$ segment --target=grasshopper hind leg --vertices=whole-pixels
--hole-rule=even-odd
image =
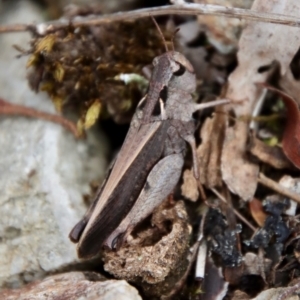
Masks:
[[[69,239],[74,243],[78,243],[85,228],[88,223],[89,220],[98,201],[100,195],[106,182],[105,180],[98,190],[95,196],[94,195],[94,200],[91,205],[88,209],[83,217],[73,228],[69,234]]]
[[[149,174],[146,182],[140,194],[133,207],[121,223],[108,238],[105,243],[111,249],[120,247],[132,231],[135,226],[151,214],[156,207],[160,205],[163,201],[173,190],[180,178],[181,172],[183,167],[184,161],[182,153],[176,153],[167,156],[160,160],[153,168]]]

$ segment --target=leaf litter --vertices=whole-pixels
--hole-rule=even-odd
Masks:
[[[295,192],[296,178],[290,177],[289,181],[294,183],[287,184],[284,176],[299,174],[297,170],[299,157],[299,102],[299,78],[295,78],[292,66],[297,64],[298,52],[300,44],[300,31],[295,28],[287,28],[254,22],[248,22],[239,39],[237,57],[237,66],[228,78],[228,85],[224,87],[223,94],[233,102],[229,106],[216,108],[212,118],[207,118],[201,128],[201,143],[197,151],[200,167],[200,183],[207,188],[218,188],[225,197],[231,191],[233,199],[226,205],[216,204],[216,200],[205,199],[211,206],[210,211],[217,210],[221,218],[207,220],[212,232],[204,234],[208,240],[208,257],[214,257],[214,264],[222,266],[225,279],[229,284],[226,299],[281,299],[293,298],[297,290],[287,287],[288,278],[296,278],[300,275],[295,268],[283,268],[295,260],[295,255],[291,252],[293,242],[285,246],[291,236],[299,236],[299,231],[291,225],[299,212],[296,202],[282,195],[285,188]],[[276,1],[258,0],[253,2],[252,9],[262,11],[294,15],[300,12],[300,4],[296,1]],[[225,212],[234,206],[258,227],[253,233],[244,223],[241,231],[233,227]],[[278,111],[278,102],[281,98],[287,111],[280,110],[281,115],[273,122],[271,116]],[[263,130],[269,132],[270,137],[277,137],[275,145],[270,145],[267,139],[261,138]],[[185,173],[183,186],[188,185],[191,189],[194,185]],[[223,299],[224,294],[217,293],[209,299]],[[266,187],[274,186],[279,194],[272,194]],[[261,115],[266,115],[266,122],[258,120]],[[191,193],[185,192],[187,199],[191,198]],[[286,212],[294,207],[292,215]],[[210,287],[207,293],[211,294],[214,288]],[[237,296],[239,290],[243,294],[241,298]],[[292,87],[291,97],[287,87]],[[273,184],[266,184],[269,179]],[[252,255],[251,263],[247,262]],[[258,175],[262,171],[265,175]],[[183,191],[189,190],[186,186]],[[277,183],[279,177],[283,178]],[[285,123],[280,121],[285,118]],[[264,264],[265,259],[269,264]],[[255,283],[255,288],[250,288]],[[264,176],[270,176],[273,180]]]
[[[202,122],[200,130],[196,133],[198,140],[197,154],[200,168],[199,180],[194,179],[189,152],[181,183],[172,196],[156,209],[152,216],[134,230],[127,243],[117,251],[103,251],[102,256],[105,270],[116,278],[125,279],[137,286],[146,299],[188,299],[294,299],[299,292],[300,236],[299,208],[300,188],[299,170],[300,164],[299,102],[300,30],[296,28],[259,22],[245,22],[240,20],[215,17],[199,17],[197,21],[182,17],[178,19],[171,19],[164,30],[165,34],[179,24],[187,28],[177,35],[178,47],[192,62],[196,70],[198,83],[195,97],[196,101],[207,101],[217,97],[231,99],[231,104],[217,108],[212,112],[202,112],[194,117]],[[77,130],[83,131],[94,125],[99,118],[110,118],[119,123],[128,123],[137,102],[145,92],[147,79],[143,77],[142,68],[160,53],[161,43],[150,21],[141,21],[111,24],[106,26],[84,27],[76,30],[70,25],[64,29],[44,36],[35,35],[32,41],[28,63],[30,70],[28,80],[34,90],[46,90],[58,112],[76,107],[78,114]],[[251,10],[295,16],[300,15],[300,3],[296,0],[254,0]],[[134,41],[141,38],[145,32],[151,32],[151,38],[145,43],[141,42],[136,48]],[[226,0],[226,6],[250,7],[250,2],[239,4],[235,1]],[[122,38],[115,46],[108,45],[121,34]],[[131,39],[125,32],[134,30],[135,38]],[[206,4],[217,4],[221,1],[205,0]],[[123,80],[124,76],[136,79],[127,83]],[[192,272],[203,275],[196,279]],[[79,51],[68,55],[73,48]],[[197,258],[201,263],[194,264]],[[86,52],[87,42],[90,46]]]

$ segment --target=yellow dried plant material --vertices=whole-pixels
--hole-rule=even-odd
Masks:
[[[81,88],[81,84],[80,81],[77,81],[74,87],[75,90],[79,90]]]
[[[63,99],[61,97],[57,96],[53,96],[52,99],[52,101],[54,105],[57,112],[61,113],[63,105]]]
[[[74,29],[71,25],[43,37],[39,36],[31,40],[31,49],[26,52],[31,53],[27,66],[32,68],[28,74],[28,79],[31,87],[36,91],[40,91],[44,83],[47,83],[43,90],[47,92],[50,97],[58,96],[63,99],[63,109],[74,109],[83,122],[83,129],[91,126],[95,121],[97,115],[92,107],[92,118],[87,111],[89,104],[100,98],[101,103],[105,103],[106,110],[116,123],[126,123],[130,120],[135,106],[143,96],[146,90],[145,84],[146,80],[140,75],[144,66],[151,64],[153,58],[161,54],[164,49],[161,38],[150,19],[148,20],[139,20],[132,22],[118,22],[111,24],[102,25],[100,31],[81,28]],[[140,37],[147,33],[148,41],[141,41]],[[60,108],[61,100],[55,101]],[[120,80],[113,79],[120,74]],[[168,31],[164,32],[168,39]]]
[[[87,129],[94,125],[100,114],[101,110],[101,105],[100,100],[97,99],[89,108],[86,114],[83,126],[84,126],[84,129]]]
[[[131,106],[132,108],[132,103],[131,99],[124,99],[121,103],[120,105],[120,109],[125,112],[126,111],[130,110]]]
[[[51,94],[54,88],[54,86],[53,82],[49,81],[47,81],[43,82],[40,86],[40,90],[42,91],[49,92],[47,93]]]
[[[269,146],[277,146],[279,143],[278,137],[275,136],[267,140],[265,140],[265,143]]]
[[[83,136],[84,129],[84,125],[82,119],[80,118],[77,122],[77,124],[76,124],[78,132],[80,136]]]
[[[50,34],[39,40],[39,41],[35,48],[35,52],[37,53],[42,51],[45,52],[50,52],[53,48],[54,43],[56,38],[54,34]]]
[[[26,64],[26,68],[28,68],[32,66],[34,66],[39,62],[40,58],[41,57],[37,54],[32,54],[29,58]]]
[[[64,77],[65,72],[62,65],[60,63],[56,63],[54,72],[53,73],[54,79],[58,82],[62,82]]]

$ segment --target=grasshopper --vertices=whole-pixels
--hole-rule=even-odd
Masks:
[[[111,248],[117,248],[125,241],[128,235],[137,224],[151,214],[154,210],[173,190],[180,178],[183,166],[187,142],[192,148],[194,176],[198,179],[198,167],[196,153],[196,145],[194,135],[196,127],[195,121],[192,117],[193,113],[204,108],[228,103],[230,100],[223,99],[204,104],[196,104],[193,100],[191,94],[196,90],[196,79],[193,67],[189,61],[180,53],[173,50],[169,51],[165,40],[156,22],[155,23],[165,43],[166,52],[153,60],[153,70],[149,85],[148,93],[139,103],[130,125],[127,135],[119,153],[106,179],[95,195],[94,201],[84,216],[82,220],[77,223],[70,233],[69,237],[73,242],[78,243],[77,250],[79,258],[88,258],[96,255],[104,244]]]

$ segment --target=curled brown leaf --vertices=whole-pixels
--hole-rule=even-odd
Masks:
[[[268,89],[280,95],[284,103],[287,110],[287,114],[286,123],[283,136],[282,141],[283,150],[288,159],[298,168],[300,168],[300,112],[297,103],[294,99],[284,92],[271,86],[265,85]]]

